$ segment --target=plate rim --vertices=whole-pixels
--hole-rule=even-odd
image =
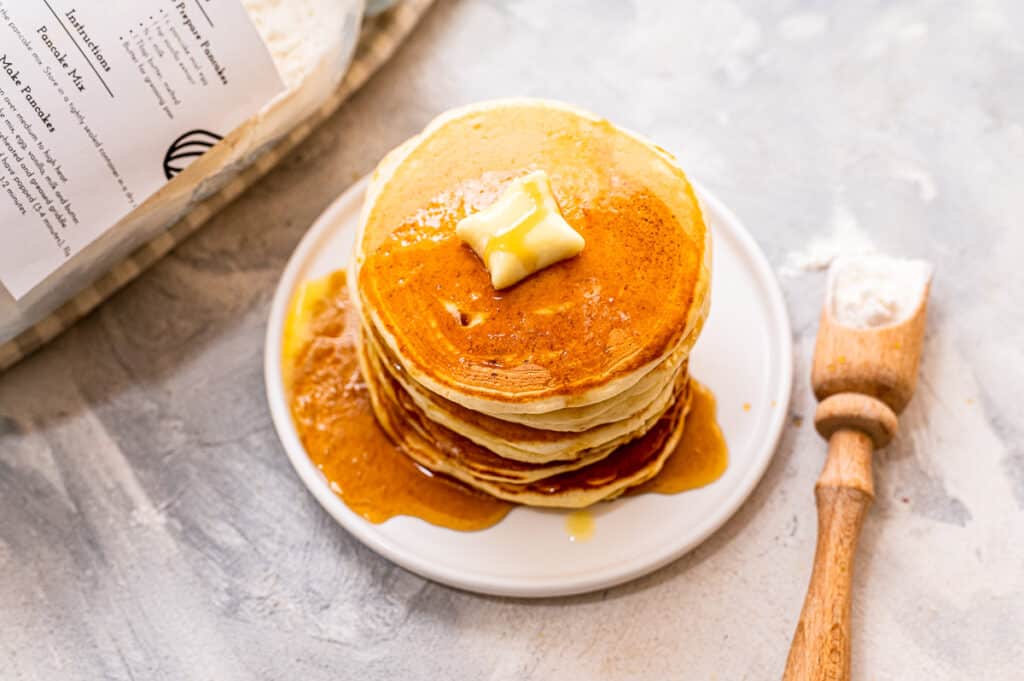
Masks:
[[[790,358],[780,368],[777,397],[780,408],[771,411],[764,454],[753,461],[733,491],[690,539],[652,557],[621,561],[601,570],[567,578],[549,578],[540,583],[534,578],[516,578],[455,571],[405,549],[376,528],[384,526],[371,523],[352,511],[331,489],[326,479],[308,456],[294,428],[281,379],[281,341],[284,320],[298,276],[319,244],[330,236],[337,217],[355,201],[357,214],[371,175],[366,175],[351,185],[321,213],[307,230],[292,253],[277,283],[270,307],[264,343],[264,386],[272,421],[277,435],[293,468],[306,488],[329,515],[360,542],[389,561],[427,579],[466,591],[499,596],[542,598],[580,594],[619,585],[651,573],[680,558],[702,543],[731,519],[753,492],[776,454],[785,424],[793,388],[793,346],[790,319],[780,284],[765,254],[742,222],[720,199],[698,182],[690,181],[700,201],[723,219],[719,228],[726,229],[738,241],[768,304],[768,316],[774,319],[774,336],[783,358]]]

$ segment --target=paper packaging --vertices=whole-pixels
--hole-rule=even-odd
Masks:
[[[149,135],[132,148],[143,165],[149,162],[143,150],[159,149],[157,191],[144,201],[133,192],[137,206],[94,229],[101,235],[87,247],[64,240],[74,250],[68,259],[58,250],[60,268],[18,301],[0,289],[0,342],[6,341],[44,316],[131,251],[177,220],[187,209],[215,191],[270,144],[317,108],[333,91],[341,79],[355,43],[362,6],[361,0],[206,0],[197,4],[191,23],[228,17],[233,36],[220,43],[210,38],[212,57],[204,51],[195,56],[207,59],[215,78],[219,68],[259,64],[262,80],[249,81],[248,98],[242,107],[237,100],[209,115],[221,117],[227,137],[197,158],[187,154],[214,141],[184,137],[182,152],[168,152],[169,142],[155,147],[153,126],[140,124],[138,114],[119,127],[122,133],[141,130]],[[41,6],[51,18],[72,10],[78,26],[85,26],[89,44],[97,45],[108,65],[115,56],[131,61],[130,50],[115,40],[113,53],[95,36],[124,31],[123,17],[145,16],[142,29],[156,30],[148,21],[159,22],[160,13],[181,20],[179,34],[190,29],[181,11],[182,2],[152,0],[80,5],[56,0],[0,0],[0,7],[10,18],[0,17],[0,52],[9,49],[12,18],[22,17],[18,30],[25,36],[24,17]],[[0,277],[6,282],[10,275],[6,263],[10,252],[23,252],[20,245],[13,249],[7,228],[0,237]],[[106,24],[102,31],[93,31],[81,7],[93,8]],[[0,211],[13,210],[10,196],[0,189]],[[64,50],[39,53],[42,58],[59,59]],[[277,71],[281,71],[288,89],[282,93]],[[40,38],[35,50],[50,49],[35,32]],[[144,44],[148,58],[154,57],[152,46]],[[152,87],[148,93],[152,104],[158,101]],[[51,247],[56,244],[52,232],[46,231]],[[165,162],[185,166],[165,169]],[[9,76],[0,69],[0,84]],[[16,259],[24,271],[25,258]],[[70,30],[79,31],[64,17]],[[51,66],[51,74],[62,75]],[[16,291],[26,286],[11,285]],[[7,151],[0,143],[0,153]]]
[[[180,3],[119,0],[85,4],[56,0],[0,1],[3,36],[0,53],[0,219],[5,227],[0,237],[0,280],[18,299],[108,229],[285,88],[268,51],[239,1]]]

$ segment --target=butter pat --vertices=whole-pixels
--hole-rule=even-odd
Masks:
[[[499,290],[513,285],[539,270],[580,253],[585,245],[584,238],[565,221],[552,194],[548,177],[544,171],[535,171],[512,181],[501,196],[488,208],[464,218],[456,226],[456,235],[472,248],[484,263],[490,274],[493,287]]]

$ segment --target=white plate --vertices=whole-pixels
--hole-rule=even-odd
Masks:
[[[301,283],[347,265],[367,181],[365,177],[336,201],[308,231],[289,261],[272,302],[265,348],[265,382],[274,425],[296,472],[322,506],[348,531],[379,554],[424,577],[467,590],[499,595],[539,597],[573,594],[610,587],[648,573],[682,556],[714,532],[736,511],[757,484],[772,457],[785,420],[792,382],[792,353],[790,327],[781,291],[762,252],[736,217],[705,189],[697,188],[714,238],[712,310],[690,363],[693,375],[712,388],[718,398],[720,422],[729,447],[730,463],[723,477],[705,488],[671,496],[645,494],[594,506],[595,529],[589,542],[572,542],[567,534],[564,511],[517,508],[493,528],[476,532],[460,532],[439,528],[413,517],[400,517],[374,525],[351,511],[329,488],[324,477],[308,458],[293,427],[282,384],[280,365],[282,327],[294,288]]]

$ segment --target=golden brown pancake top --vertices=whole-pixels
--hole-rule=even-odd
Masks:
[[[575,395],[640,369],[669,352],[682,338],[695,301],[697,284],[705,259],[705,227],[693,191],[682,172],[655,150],[603,120],[591,120],[576,113],[534,104],[475,111],[444,123],[411,151],[387,182],[366,218],[359,285],[363,298],[406,362],[456,391],[512,403],[554,395]],[[454,235],[455,224],[464,216],[492,204],[510,179],[535,169],[546,170],[564,218],[587,240],[582,254],[542,270],[509,289],[494,291],[482,261]]]

